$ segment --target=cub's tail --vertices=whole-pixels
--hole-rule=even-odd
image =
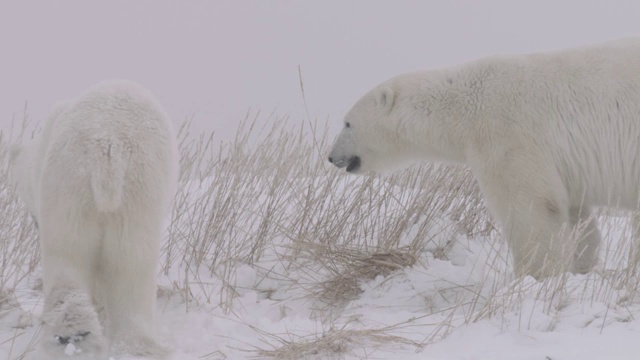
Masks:
[[[97,210],[101,212],[112,212],[118,209],[122,205],[125,180],[125,175],[128,164],[128,157],[122,142],[116,138],[99,139],[96,154],[95,162],[92,166],[91,177],[91,185]]]

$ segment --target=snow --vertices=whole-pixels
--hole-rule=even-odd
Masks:
[[[74,344],[70,343],[69,342],[66,346],[64,351],[65,355],[70,356],[74,355],[77,351],[77,350]]]
[[[172,359],[188,360],[205,359],[262,359],[271,354],[280,359],[356,359],[501,360],[638,359],[637,341],[640,337],[640,322],[635,318],[640,312],[640,301],[637,297],[637,276],[625,269],[624,255],[628,250],[629,224],[625,216],[603,215],[600,220],[607,243],[601,249],[601,265],[591,273],[581,275],[565,274],[541,281],[530,278],[515,279],[512,274],[507,247],[497,231],[485,236],[465,234],[455,220],[444,216],[434,221],[425,236],[433,240],[423,250],[415,264],[359,283],[360,294],[337,306],[325,307],[313,295],[313,285],[329,276],[325,269],[312,264],[288,264],[281,255],[285,239],[274,239],[259,261],[252,264],[236,260],[226,270],[229,274],[214,274],[205,266],[196,267],[178,262],[159,277],[159,332],[175,350]],[[0,310],[0,358],[13,359],[37,341],[43,297],[38,286],[38,270],[16,290],[16,304]],[[407,228],[399,241],[400,245],[409,244],[418,233],[415,225]],[[68,344],[65,352],[73,358],[73,344]],[[140,358],[124,357],[112,360],[134,360]],[[285,349],[297,350],[288,355]],[[445,243],[446,252],[439,251]]]

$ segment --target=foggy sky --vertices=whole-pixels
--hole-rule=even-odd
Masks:
[[[215,129],[223,138],[232,135],[237,123],[250,110],[280,116],[288,115],[295,121],[302,121],[305,115],[299,83],[298,65],[301,70],[311,118],[329,119],[337,132],[345,112],[365,91],[389,77],[403,72],[452,65],[493,54],[522,53],[556,49],[640,34],[640,1],[594,1],[578,0],[526,1],[508,0],[422,1],[308,0],[216,1],[115,0],[109,1],[67,0],[36,1],[0,0],[0,128],[6,128],[14,117],[20,117],[26,101],[33,121],[43,121],[55,101],[75,96],[98,81],[109,78],[124,78],[137,81],[155,94],[177,124],[191,114],[199,129]]]

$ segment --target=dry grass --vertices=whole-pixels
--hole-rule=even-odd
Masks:
[[[183,127],[181,133],[183,178],[174,209],[162,268],[165,275],[174,267],[186,269],[180,287],[196,285],[200,287],[208,302],[216,302],[230,310],[234,296],[233,269],[239,264],[258,264],[265,254],[276,254],[290,268],[309,268],[310,263],[323,265],[334,278],[318,281],[316,290],[310,289],[322,298],[351,298],[357,294],[356,283],[380,275],[387,275],[396,268],[411,266],[426,248],[440,246],[435,244],[437,234],[429,234],[436,221],[441,221],[443,213],[451,217],[451,223],[470,236],[490,233],[492,229],[477,188],[466,169],[433,167],[415,168],[387,177],[364,176],[356,177],[343,174],[326,163],[325,158],[329,144],[326,128],[295,125],[285,119],[272,119],[268,129],[258,129],[256,119],[247,117],[234,141],[213,149],[211,135],[202,135],[189,142],[188,126]],[[208,269],[209,275],[225,282],[220,293],[214,294],[202,283],[202,268]],[[444,257],[447,245],[442,243],[439,256]],[[314,136],[315,142],[307,141]]]
[[[14,330],[12,336],[7,339],[0,339],[3,345],[9,345],[10,359],[22,359],[35,347],[35,336],[28,339],[26,348],[15,349],[14,345],[17,340],[25,335],[24,328],[31,326],[31,319],[30,308],[37,305],[22,301],[24,288],[32,288],[29,282],[40,265],[40,252],[37,237],[37,230],[30,215],[27,211],[9,183],[6,168],[10,143],[20,141],[24,136],[32,137],[35,131],[30,122],[25,108],[22,119],[13,122],[20,125],[8,133],[0,132],[0,156],[3,166],[0,172],[0,323],[10,325]]]
[[[283,360],[322,359],[341,359],[348,355],[355,355],[353,349],[363,349],[372,354],[381,349],[388,350],[390,344],[411,346],[418,347],[420,344],[399,336],[389,335],[398,326],[373,329],[359,330],[340,328],[331,328],[320,334],[290,339],[273,334],[260,333],[263,337],[280,344],[274,350],[267,350],[263,349],[255,351],[255,358],[271,358]]]
[[[372,280],[379,276],[387,276],[394,272],[415,265],[419,255],[407,248],[400,248],[368,254],[355,251],[340,251],[324,254],[325,257],[331,259],[331,270],[332,274],[330,278],[317,284],[319,290],[314,296],[328,306],[336,306],[355,298],[362,293],[360,282]],[[314,246],[310,244],[310,248]]]
[[[236,139],[220,144],[213,134],[191,134],[188,122],[179,130],[182,169],[180,185],[168,223],[159,277],[170,281],[172,287],[164,293],[180,293],[188,309],[205,305],[218,306],[233,317],[235,301],[243,289],[238,286],[237,270],[239,266],[248,266],[258,271],[259,277],[252,289],[269,298],[284,288],[318,306],[317,316],[323,324],[332,323],[314,334],[273,334],[255,329],[266,345],[252,353],[261,358],[291,359],[344,357],[359,349],[392,348],[397,345],[419,349],[440,339],[458,325],[521,311],[524,298],[536,298],[548,314],[559,314],[568,303],[602,302],[623,308],[637,305],[638,273],[627,264],[630,230],[626,218],[605,214],[602,226],[605,243],[603,263],[599,270],[578,281],[566,275],[538,282],[527,279],[513,280],[502,241],[484,207],[481,195],[469,171],[458,167],[426,166],[413,168],[388,176],[349,176],[335,169],[324,160],[330,144],[326,123],[299,125],[286,119],[268,117],[266,126],[260,126],[258,113],[242,121]],[[436,304],[423,315],[438,321],[421,327],[405,324],[362,329],[333,323],[336,314],[324,314],[325,307],[335,311],[362,293],[362,284],[380,277],[387,277],[420,264],[428,269],[428,259],[450,261],[453,246],[467,246],[460,239],[481,242],[486,255],[465,280],[433,279],[447,283],[425,299],[425,304]],[[15,195],[7,186],[6,170],[0,173],[0,281],[3,298],[20,300],[16,292],[37,269],[39,256],[35,228]],[[11,311],[13,302],[0,300],[0,316]],[[1,137],[0,156],[6,158],[8,139]],[[275,279],[280,288],[263,287],[260,283]],[[420,333],[421,341],[400,334]],[[524,314],[521,327],[528,326]],[[223,353],[209,357],[224,358]]]

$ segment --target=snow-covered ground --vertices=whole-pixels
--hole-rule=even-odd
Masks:
[[[599,220],[605,240],[598,269],[586,275],[566,274],[539,282],[531,278],[514,279],[507,249],[498,230],[490,226],[479,196],[465,172],[448,172],[435,167],[427,171],[410,171],[391,178],[352,177],[338,174],[323,163],[294,170],[305,150],[280,138],[276,142],[229,155],[228,161],[215,161],[208,173],[182,183],[174,210],[169,218],[159,275],[158,308],[160,333],[175,350],[172,359],[302,359],[565,360],[638,359],[639,320],[638,275],[626,265],[630,223],[624,215],[603,213]],[[4,214],[16,214],[0,223],[2,234],[0,321],[0,359],[32,358],[39,336],[42,297],[34,231],[13,195],[2,191]],[[291,149],[276,159],[267,149]],[[257,175],[246,170],[265,167]],[[191,154],[206,152],[196,146]]]
[[[361,283],[362,293],[339,309],[319,311],[303,288],[291,284],[309,282],[309,275],[301,271],[290,272],[285,279],[268,275],[287,273],[286,266],[275,257],[254,265],[242,264],[235,266],[234,285],[238,293],[230,309],[221,309],[217,295],[221,279],[201,274],[199,284],[189,284],[190,298],[203,301],[185,301],[185,296],[172,290],[174,282],[184,281],[184,269],[178,269],[169,276],[160,276],[159,311],[161,332],[175,349],[174,359],[241,359],[273,357],[287,359],[432,359],[462,360],[493,359],[559,360],[572,359],[638,359],[637,340],[640,336],[640,322],[635,318],[640,312],[640,302],[635,297],[636,279],[623,280],[619,271],[602,269],[589,275],[566,275],[540,282],[530,278],[512,280],[508,266],[501,261],[508,255],[497,236],[470,239],[463,235],[440,232],[441,237],[455,236],[456,242],[441,260],[427,250],[415,265]],[[2,357],[8,359],[20,354],[37,335],[43,294],[26,286],[17,292],[20,306],[3,315],[0,334]]]

